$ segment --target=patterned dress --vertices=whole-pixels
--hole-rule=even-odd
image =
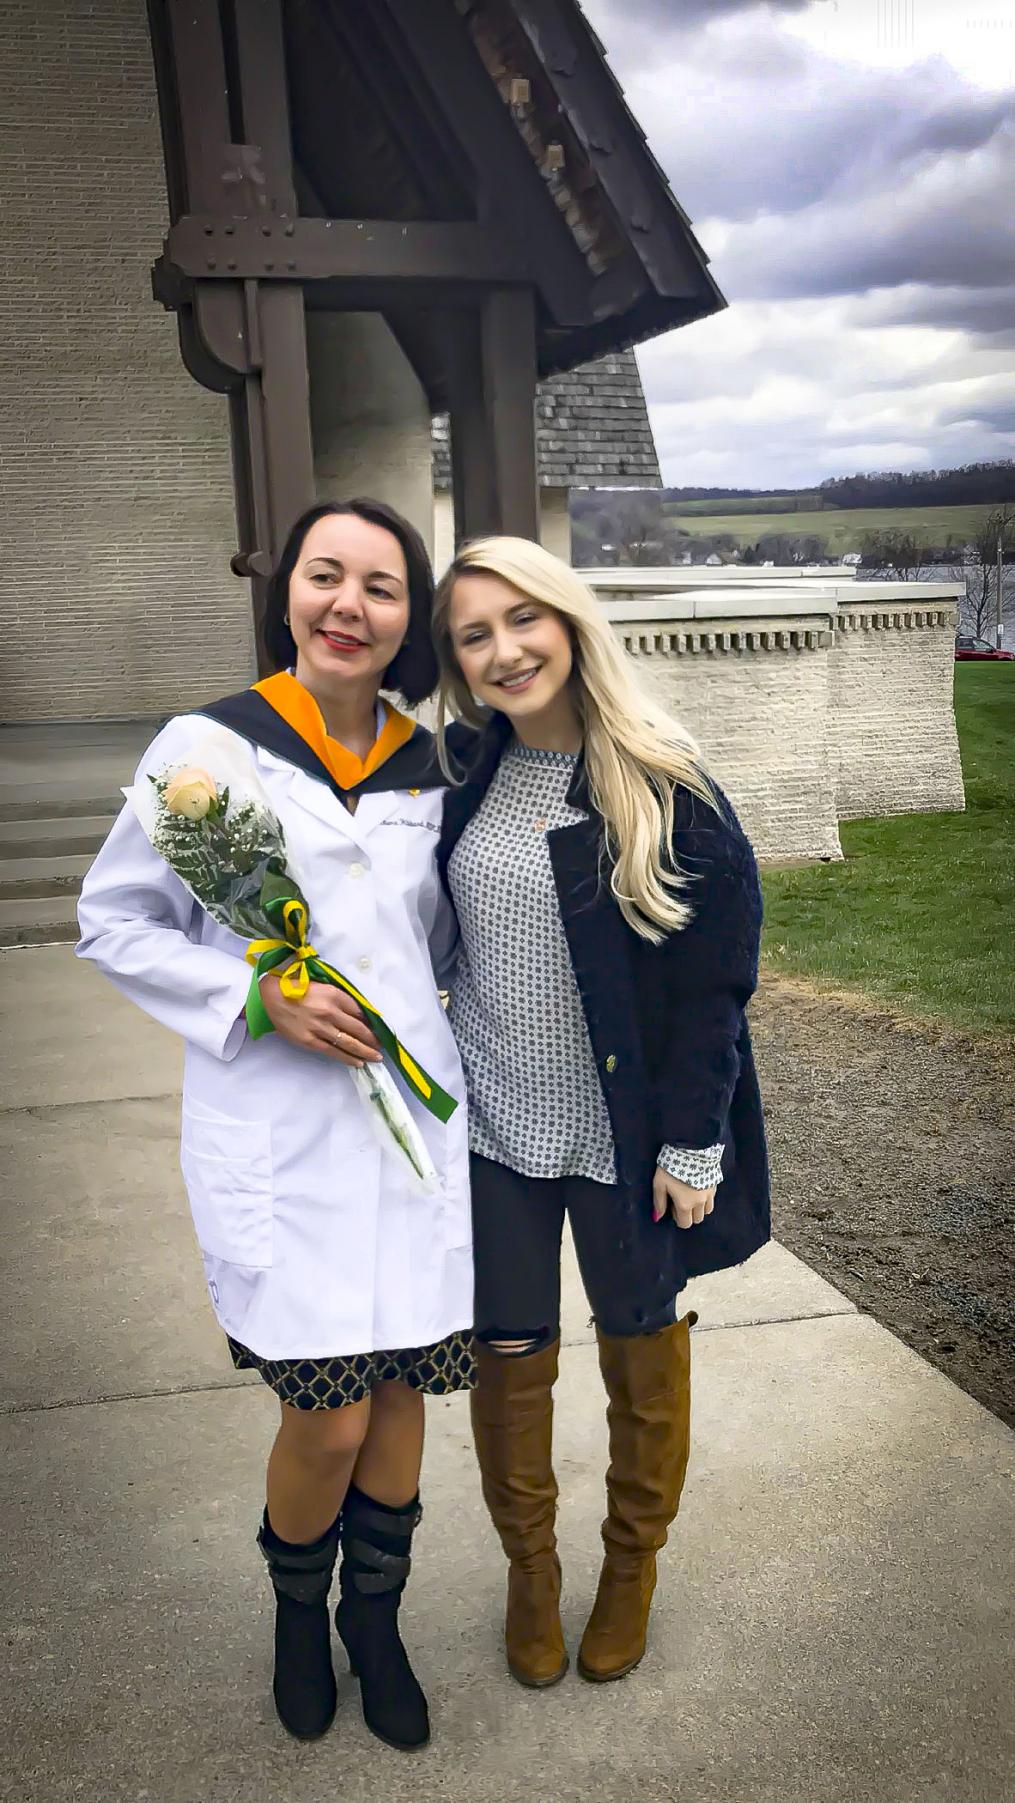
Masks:
[[[329,1409],[364,1400],[379,1383],[396,1380],[425,1393],[440,1395],[475,1386],[475,1366],[471,1334],[458,1332],[427,1348],[312,1359],[270,1360],[260,1357],[227,1335],[229,1351],[236,1369],[255,1369],[281,1400],[301,1410]]]

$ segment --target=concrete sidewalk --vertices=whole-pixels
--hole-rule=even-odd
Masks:
[[[234,1374],[207,1306],[176,1165],[179,1047],[58,946],[0,956],[5,1342],[0,1372],[4,1549],[1,1604],[13,1669],[0,1701],[0,1797],[21,1803],[338,1803],[557,1803],[729,1799],[765,1803],[954,1803],[1015,1797],[1011,1728],[1015,1442],[1009,1431],[782,1249],[770,1247],[742,1270],[696,1285],[694,1449],[684,1506],[664,1561],[649,1658],[628,1682],[598,1689],[571,1677],[552,1693],[524,1693],[505,1674],[499,1643],[504,1568],[480,1501],[463,1398],[430,1403],[423,1523],[405,1630],[433,1704],[434,1745],[419,1756],[391,1753],[367,1736],[347,1677],[333,1733],[311,1748],[287,1740],[268,1698],[271,1597],[252,1541],[275,1405],[257,1379]],[[605,1461],[603,1401],[587,1312],[570,1268],[557,1426],[566,1630],[574,1645],[595,1586]]]

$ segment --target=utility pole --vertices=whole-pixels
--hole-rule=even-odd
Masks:
[[[997,578],[996,601],[996,650],[1003,650],[1004,627],[1003,616],[1003,539],[999,533],[997,544]]]

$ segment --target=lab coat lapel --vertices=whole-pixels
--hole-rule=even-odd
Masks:
[[[349,793],[355,804],[351,810],[337,780],[302,736],[255,688],[206,706],[201,712],[248,739],[262,768],[287,775],[293,800],[329,827],[338,829],[364,851],[368,833],[405,805],[406,797],[446,786],[436,758],[431,735],[418,726],[409,739]],[[382,728],[383,712],[378,711],[378,731]]]
[[[287,778],[291,801],[331,829],[342,833],[361,849],[365,849],[365,832],[356,812],[351,811],[341,799],[339,794],[331,785],[262,747],[255,747],[259,768]]]

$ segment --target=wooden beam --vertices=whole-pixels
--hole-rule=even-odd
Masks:
[[[309,399],[309,379],[303,294],[298,284],[255,281],[251,270],[244,283],[249,332],[256,337],[260,369],[259,389],[248,389],[248,412],[260,410],[260,428],[253,448],[261,465],[254,491],[255,503],[259,486],[266,493],[266,516],[257,522],[257,551],[276,562],[293,521],[316,497]],[[295,213],[296,201],[281,0],[232,0],[238,110],[244,141],[258,151],[257,166],[263,181],[265,204],[257,227],[261,244],[277,244],[280,216]]]
[[[178,114],[172,37],[166,0],[147,0],[147,12],[157,94],[170,217],[173,222],[187,210],[187,199]]]
[[[200,235],[204,244],[224,242],[233,217],[239,213],[258,238],[284,230],[276,206],[296,210],[280,0],[150,0],[173,221],[170,238],[181,229],[185,242],[193,213],[174,214],[181,199],[207,224]],[[251,580],[261,668],[263,664],[261,627],[265,580],[295,516],[315,498],[303,297],[299,283],[258,283],[237,265],[224,280],[216,280],[207,253],[193,280],[169,260],[157,272],[156,292],[167,304],[181,307],[181,346],[188,369],[207,386],[229,394],[239,548],[231,567]]]
[[[536,327],[534,297],[530,288],[491,290],[472,313],[449,318],[446,330],[451,372],[451,448],[456,540],[500,532],[537,539],[539,522],[536,451]]]
[[[294,283],[319,281],[501,283],[535,277],[526,260],[494,229],[467,222],[411,222],[328,219],[265,214],[249,217],[189,213],[172,225],[165,241],[165,268],[190,278],[216,283],[248,279]]]
[[[222,185],[223,153],[232,136],[229,114],[224,48],[217,0],[166,0],[166,13],[175,80],[180,155],[187,207],[200,212],[224,210],[229,197]]]
[[[269,543],[259,542],[276,560],[293,521],[316,497],[309,401],[309,380],[303,300],[299,288],[257,286],[262,347],[261,396],[264,418],[264,438],[271,513]]]
[[[233,11],[235,49],[243,141],[259,150],[260,171],[264,178],[265,209],[274,213],[291,215],[297,212],[281,5],[278,0],[234,0]]]
[[[515,255],[515,268],[507,280],[535,280],[551,316],[561,325],[584,322],[588,316],[592,276],[476,50],[453,0],[379,0],[375,16],[389,19],[389,47],[394,58],[410,55],[420,78],[438,99],[470,165],[482,223],[495,224]]]
[[[539,522],[535,409],[537,374],[535,304],[531,288],[509,288],[485,293],[480,307],[485,403],[490,420],[490,438],[500,531],[534,539],[538,538]]]
[[[330,180],[341,182],[345,172],[335,166],[334,151],[329,149],[329,117],[335,106],[335,91],[344,74],[350,70],[374,116],[383,122],[422,201],[422,210],[406,209],[414,216],[447,220],[472,218],[475,208],[461,151],[444,115],[421,87],[409,58],[394,59],[385,35],[387,20],[378,20],[375,0],[342,0],[340,5],[316,0],[313,5],[296,5],[289,8],[286,25],[293,80],[302,102],[296,122],[298,138],[297,160],[305,177],[309,156],[321,194],[328,192]],[[358,207],[320,205],[301,208],[302,212],[334,216],[359,211]],[[373,208],[383,217],[385,208]]]
[[[490,423],[485,404],[481,326],[477,311],[445,316],[444,333],[449,369],[452,484],[456,546],[465,540],[499,531],[500,525],[490,435]]]

